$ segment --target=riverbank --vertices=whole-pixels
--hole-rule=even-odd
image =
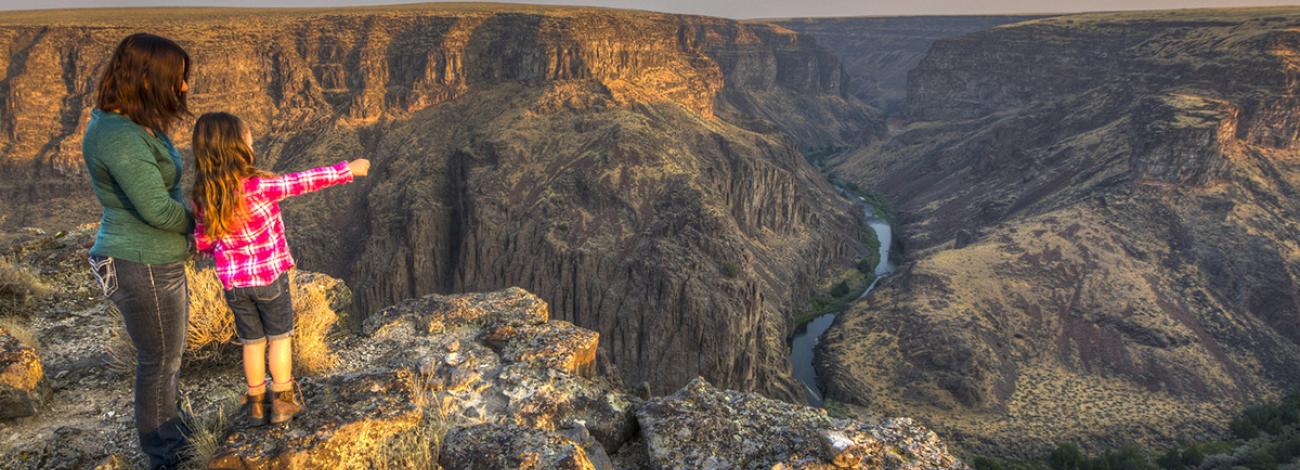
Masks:
[[[892,228],[891,223],[875,214],[881,211],[859,192],[842,186],[837,186],[840,192],[862,206],[864,220],[868,228],[863,235],[863,242],[871,249],[869,254],[859,259],[854,266],[828,278],[819,289],[823,293],[810,300],[809,310],[795,317],[796,327],[790,339],[792,371],[794,376],[803,384],[807,401],[814,406],[822,406],[820,386],[813,363],[817,344],[822,334],[834,323],[835,317],[846,309],[851,303],[868,295],[880,278],[892,272],[894,267],[890,259],[890,249],[892,245]]]

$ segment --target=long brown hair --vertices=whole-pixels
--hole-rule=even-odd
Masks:
[[[247,209],[243,196],[243,182],[245,178],[256,176],[268,176],[272,174],[254,167],[254,154],[244,138],[247,130],[239,118],[229,113],[216,112],[204,114],[197,119],[192,136],[192,147],[196,162],[196,178],[191,192],[197,214],[206,226],[206,233],[214,238],[220,238],[233,232],[242,226],[247,216]]]
[[[119,111],[141,126],[165,132],[183,116],[189,115],[186,99],[186,92],[181,91],[182,85],[190,76],[191,62],[189,54],[172,40],[146,33],[137,33],[124,38],[119,44],[105,67],[97,86],[96,108]]]

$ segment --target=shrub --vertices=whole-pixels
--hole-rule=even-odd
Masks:
[[[188,361],[197,362],[213,361],[236,349],[233,314],[224,300],[223,287],[211,267],[197,268],[188,264],[186,270],[189,286],[189,318],[185,356]],[[291,271],[290,279],[294,313],[294,357],[296,369],[307,374],[317,374],[332,368],[337,360],[329,350],[326,341],[329,332],[339,319],[326,292],[336,287],[315,282],[318,276],[299,276],[297,271]],[[119,320],[109,347],[111,367],[119,372],[130,373],[135,367],[135,351],[118,313]]]
[[[28,268],[17,264],[10,260],[0,258],[0,309],[6,309],[16,312],[29,305],[33,301],[44,297],[52,293],[53,289]]]
[[[421,421],[416,429],[411,432],[401,433],[393,437],[386,447],[386,451],[379,457],[376,468],[380,470],[395,469],[441,468],[438,463],[441,447],[449,426],[446,410],[432,384],[438,382],[427,375],[406,371],[399,371],[399,377],[412,396],[414,403],[423,410]]]
[[[1178,448],[1170,448],[1155,461],[1162,468],[1169,470],[1181,469],[1185,466],[1183,461],[1182,454]]]
[[[25,345],[39,350],[40,345],[36,336],[27,325],[21,322],[16,318],[0,318],[0,330],[7,333]]]
[[[1253,439],[1259,435],[1259,428],[1247,417],[1239,417],[1241,418],[1234,419],[1230,425],[1231,431],[1234,437],[1246,440]]]
[[[200,362],[218,357],[233,345],[236,338],[235,334],[233,314],[227,304],[223,294],[224,288],[217,277],[214,269],[210,268],[197,269],[193,264],[186,264],[186,271],[189,287],[189,320],[187,332],[186,354],[191,360]]]
[[[840,281],[831,288],[830,295],[835,298],[839,298],[849,294],[851,291],[851,289],[845,281]]]
[[[185,412],[182,416],[187,426],[192,430],[184,450],[186,464],[182,468],[200,469],[205,468],[215,453],[241,405],[241,392],[229,389],[221,389],[211,412],[204,414],[194,412],[191,403],[187,400],[183,401],[182,408]]]
[[[739,267],[736,263],[732,262],[726,262],[722,267],[722,272],[725,277],[730,278],[734,278],[738,276],[740,271]]]
[[[1107,453],[1104,459],[1106,463],[1106,468],[1114,470],[1143,470],[1156,468],[1144,450],[1139,446],[1130,442],[1121,447],[1118,451],[1111,453]]]
[[[1082,468],[1085,459],[1078,447],[1073,444],[1061,444],[1051,452],[1049,459],[1049,464],[1053,470],[1078,470]]]
[[[1270,451],[1264,448],[1258,448],[1246,454],[1244,459],[1239,463],[1253,470],[1271,470],[1277,468],[1278,463]]]
[[[1204,453],[1196,446],[1191,446],[1183,452],[1181,456],[1182,464],[1187,467],[1199,467],[1205,459]]]
[[[325,288],[305,282],[297,282],[299,277],[295,271],[291,280],[295,317],[295,324],[293,342],[296,369],[308,374],[319,374],[327,371],[336,365],[337,359],[329,349],[326,340],[331,329],[338,321],[339,317],[331,306]]]
[[[978,456],[973,459],[972,464],[973,469],[978,470],[1003,470],[1002,465],[997,461],[987,457],[982,456]]]

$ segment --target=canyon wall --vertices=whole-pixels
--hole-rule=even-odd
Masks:
[[[4,156],[6,226],[93,221],[96,207],[81,185],[79,143],[91,107],[93,81],[116,42],[130,32],[146,30],[176,39],[195,57],[190,101],[195,112],[228,110],[252,126],[260,163],[281,172],[362,156],[373,159],[372,175],[349,186],[285,203],[290,240],[301,266],[343,277],[354,288],[357,311],[366,312],[418,295],[523,286],[550,302],[554,315],[603,334],[598,364],[635,387],[644,382],[657,392],[672,391],[699,375],[723,386],[797,399],[783,345],[791,314],[821,271],[858,255],[859,220],[803,159],[798,149],[862,141],[863,130],[879,124],[875,112],[850,96],[840,63],[810,38],[779,27],[709,18],[611,10],[520,6],[410,5],[328,10],[159,9],[14,13],[1,20],[0,145]],[[188,122],[172,133],[174,141],[188,143]]]
[[[907,76],[926,56],[933,44],[938,40],[990,29],[1000,25],[1036,18],[1035,16],[991,16],[952,16],[801,18],[777,20],[776,24],[813,37],[844,63],[844,68],[851,78],[848,93],[892,115],[902,112],[906,107],[908,85]]]
[[[1228,420],[1243,408],[1300,386],[1300,211],[1295,186],[1300,183],[1300,9],[1244,9],[1081,15],[1035,20],[939,41],[909,75],[907,122],[888,138],[833,160],[832,167],[843,177],[889,195],[899,215],[908,263],[828,331],[820,350],[819,369],[832,398],[869,405],[882,412],[908,409],[966,448],[1012,457],[1040,457],[1058,443],[1074,441],[1091,450],[1114,448],[1130,440],[1156,446],[1223,436]]]

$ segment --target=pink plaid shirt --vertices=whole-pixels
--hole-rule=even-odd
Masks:
[[[345,161],[331,166],[266,178],[252,177],[244,181],[243,188],[248,217],[245,224],[233,233],[216,240],[208,236],[200,217],[196,217],[195,241],[198,251],[212,254],[215,261],[217,274],[225,289],[268,285],[283,273],[294,267],[294,262],[285,239],[283,223],[278,203],[284,199],[352,181],[353,177],[349,167]]]

